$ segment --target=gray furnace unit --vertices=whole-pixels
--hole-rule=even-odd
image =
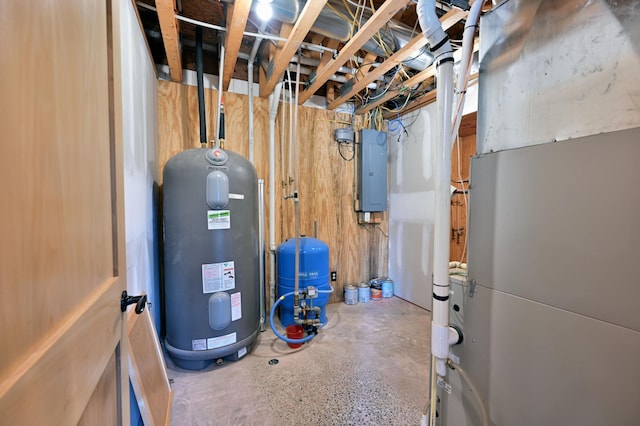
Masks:
[[[228,150],[202,148],[184,151],[171,158],[164,167],[163,182],[164,265],[166,328],[165,346],[173,361],[180,367],[196,370],[206,367],[211,361],[221,359],[238,360],[249,351],[257,338],[259,327],[259,266],[257,174],[252,164],[241,156]]]
[[[358,154],[358,190],[360,201],[360,211],[369,212],[385,211],[387,208],[387,156],[388,150],[387,137],[387,133],[369,129],[361,129]]]

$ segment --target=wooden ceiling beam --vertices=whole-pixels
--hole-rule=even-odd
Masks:
[[[224,91],[228,90],[231,79],[233,75],[243,37],[243,33],[245,29],[251,7],[251,0],[237,0],[233,3],[228,3],[227,10],[227,33],[225,39],[225,53],[222,86]]]
[[[397,66],[404,60],[415,55],[418,50],[428,43],[423,34],[419,34],[375,69],[362,78],[357,79],[353,84],[345,83],[342,87],[346,89],[341,91],[340,97],[328,105],[328,109],[332,110],[345,102],[372,82],[380,78],[386,73]],[[467,12],[454,8],[440,18],[442,26],[445,31],[459,21],[467,16]]]
[[[323,67],[318,67],[315,76],[310,77],[310,84],[299,96],[299,104],[303,104],[308,99],[343,65],[381,28],[401,9],[408,4],[411,0],[388,0],[376,10],[376,11],[345,45],[340,51],[337,57]]]
[[[398,96],[405,89],[416,85],[417,84],[421,83],[430,77],[433,77],[436,73],[436,67],[432,65],[405,81],[398,89],[390,90],[381,97],[365,104],[356,109],[356,114],[364,114],[370,111],[376,107]]]
[[[364,57],[362,65],[358,69],[356,73],[356,80],[364,78],[373,66],[376,60],[378,55],[376,53],[370,52]]]
[[[389,91],[383,96],[373,101],[363,105],[356,109],[355,114],[363,114],[380,105],[398,96],[403,88],[409,88],[422,82],[431,77],[435,76],[436,69],[434,65],[431,66],[408,79],[403,83],[401,87],[395,90]],[[454,52],[454,61],[460,61],[462,53],[461,49]],[[479,38],[475,38],[473,48],[473,52],[478,51],[480,46],[479,42]]]
[[[417,99],[406,108],[399,112],[388,112],[383,115],[383,118],[389,120],[396,118],[401,114],[403,115],[407,113],[411,112],[424,106],[432,103],[436,101],[437,95],[437,89],[428,92],[423,96]]]
[[[385,95],[357,108],[355,112],[357,115],[367,113],[372,109],[400,95],[402,90],[406,88],[409,88],[422,82],[429,78],[434,76],[437,68],[433,65],[413,76],[404,82],[400,88],[388,91]]]
[[[428,92],[423,96],[415,101],[416,102],[411,103],[409,107],[401,111],[388,112],[383,115],[383,119],[392,119],[396,117],[401,114],[403,115],[418,109],[424,106],[432,103],[437,100],[437,88],[433,90]],[[470,75],[469,80],[474,81],[470,86],[476,84],[479,73],[475,73]]]
[[[296,52],[316,20],[318,16],[326,4],[327,0],[308,0],[301,12],[286,42],[278,48],[274,58],[269,65],[267,72],[267,81],[265,85],[261,85],[260,94],[263,98],[269,96]]]
[[[333,57],[332,53],[328,51],[324,51],[321,58],[319,63],[318,68],[321,68],[325,66]],[[327,39],[325,46],[326,47],[335,50],[339,47],[340,42],[336,39]]]
[[[171,78],[173,81],[182,82],[182,68],[181,53],[179,33],[179,24],[175,17],[176,13],[174,0],[156,0],[156,7],[163,41]]]

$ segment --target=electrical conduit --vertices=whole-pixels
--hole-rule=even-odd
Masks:
[[[275,252],[276,248],[275,237],[275,122],[278,110],[280,93],[282,88],[282,83],[278,83],[269,97],[269,244],[270,266],[269,291],[270,291],[270,305],[274,307],[275,299]]]

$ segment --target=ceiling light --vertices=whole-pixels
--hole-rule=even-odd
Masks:
[[[267,21],[272,17],[272,12],[271,1],[259,0],[256,7],[256,11],[257,15],[261,20],[266,22]]]

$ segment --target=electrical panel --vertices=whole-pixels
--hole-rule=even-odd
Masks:
[[[386,133],[370,129],[361,129],[359,135],[360,137],[358,155],[358,191],[360,203],[359,207],[359,211],[371,212],[386,211],[387,207],[387,162],[388,146]]]

